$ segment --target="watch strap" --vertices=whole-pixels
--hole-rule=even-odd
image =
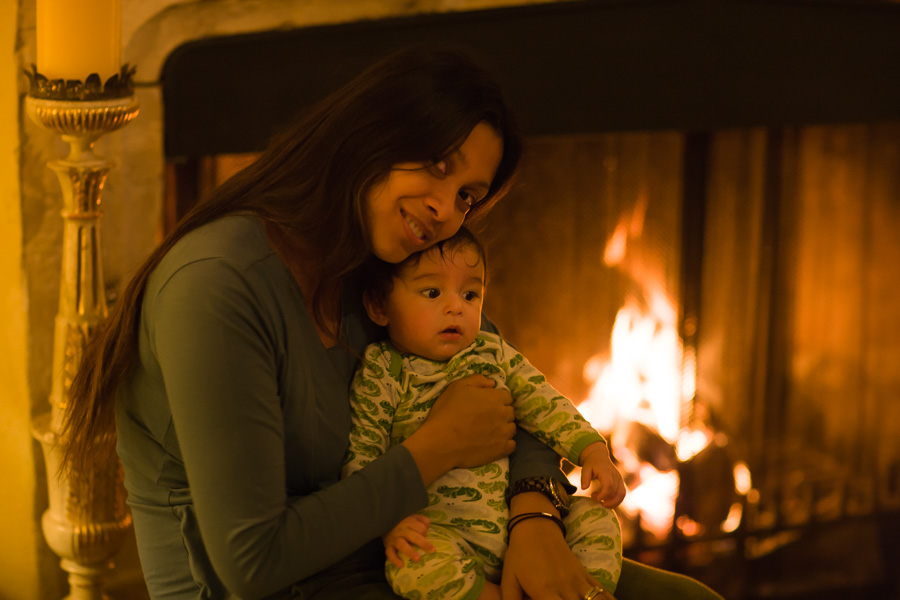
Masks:
[[[542,494],[549,499],[553,506],[559,511],[561,516],[566,516],[569,510],[567,505],[552,488],[549,477],[528,477],[519,480],[508,487],[505,494],[507,505],[509,505],[512,497],[521,493],[530,492],[537,492]]]

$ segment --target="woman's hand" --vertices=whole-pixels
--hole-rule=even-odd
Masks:
[[[601,503],[605,508],[615,508],[625,499],[626,489],[622,475],[612,463],[606,442],[596,442],[587,446],[582,452],[579,458],[581,466],[581,489],[591,488],[590,495],[592,499]]]
[[[510,532],[509,543],[503,567],[501,588],[504,600],[519,600],[525,597],[536,600],[582,600],[591,589],[600,585],[583,567],[569,548],[558,526],[552,520],[541,518],[522,520]],[[546,512],[559,515],[546,497],[536,491],[515,495],[511,502],[511,516],[525,512]],[[607,591],[594,596],[594,600],[609,600],[614,597]]]
[[[479,466],[509,455],[515,448],[514,437],[516,430],[511,394],[508,390],[495,388],[492,380],[479,374],[452,382],[434,404],[426,420],[415,433],[402,443],[411,452],[426,485],[453,468]]]
[[[426,534],[431,521],[426,517],[417,513],[403,519],[382,537],[387,559],[399,569],[404,565],[399,555],[404,555],[415,561],[420,560],[421,556],[417,549],[423,550],[427,552],[434,552],[434,546],[427,540]]]

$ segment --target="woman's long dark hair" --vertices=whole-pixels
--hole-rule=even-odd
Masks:
[[[222,216],[236,213],[253,214],[292,240],[302,240],[305,246],[320,249],[309,300],[313,318],[327,332],[323,293],[364,262],[369,255],[369,238],[362,215],[362,201],[368,189],[399,162],[436,160],[461,143],[476,124],[485,121],[494,128],[503,140],[503,156],[486,198],[470,211],[468,218],[476,217],[507,191],[521,155],[521,141],[515,122],[494,79],[472,59],[454,51],[417,48],[401,51],[382,60],[306,112],[304,117],[276,140],[258,160],[216,189],[211,196],[188,213],[145,261],[86,346],[82,361],[70,387],[62,435],[65,453],[64,467],[84,468],[114,451],[115,433],[114,403],[118,387],[134,366],[137,355],[137,331],[147,278],[174,244],[191,231]]]

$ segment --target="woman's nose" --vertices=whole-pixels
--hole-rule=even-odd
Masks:
[[[436,220],[441,221],[448,221],[453,217],[456,210],[456,194],[450,185],[436,185],[426,197],[425,204],[429,211]]]

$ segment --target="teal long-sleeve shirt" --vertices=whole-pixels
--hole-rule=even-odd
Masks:
[[[117,401],[118,452],[121,457],[142,567],[152,597],[178,599],[239,597],[259,599],[327,568],[387,531],[399,520],[427,505],[425,486],[411,456],[402,445],[392,449],[354,477],[340,481],[341,463],[348,447],[350,420],[348,390],[358,359],[339,344],[331,349],[323,347],[295,280],[270,245],[260,221],[248,216],[228,216],[197,229],[177,243],[153,272],[144,293],[139,326],[139,361],[120,391]],[[348,285],[342,302],[341,339],[358,354],[381,333],[367,319],[356,286]],[[522,433],[511,466],[513,479],[540,474],[559,474],[556,454]]]

